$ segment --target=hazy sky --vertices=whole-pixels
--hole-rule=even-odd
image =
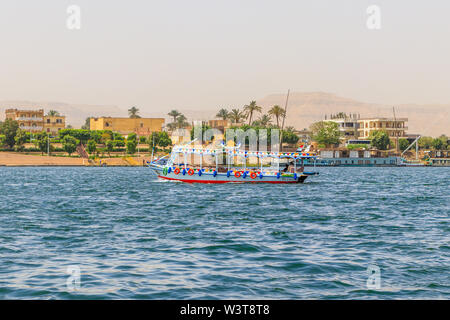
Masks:
[[[450,103],[450,0],[396,0],[270,0],[159,0],[120,0],[0,0],[0,100],[27,100],[98,104],[113,104],[123,107],[134,105],[152,112],[171,108],[215,110],[219,106],[238,106],[272,93],[285,93],[289,87],[292,91],[326,91],[367,102],[386,103]],[[368,5],[377,4],[381,9],[381,30],[369,30],[366,25]],[[67,30],[67,7],[73,4],[81,7],[81,30]]]

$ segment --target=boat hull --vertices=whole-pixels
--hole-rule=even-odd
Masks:
[[[200,176],[197,172],[191,175],[188,174],[187,169],[184,173],[180,171],[177,175],[174,171],[168,172],[161,167],[150,165],[150,167],[158,178],[171,181],[176,181],[188,183],[201,183],[212,184],[235,183],[269,183],[274,184],[303,183],[309,175],[313,175],[318,174],[313,172],[297,174],[295,178],[293,174],[280,175],[279,177],[272,175],[255,176],[253,179],[250,174],[241,174],[241,176],[237,178],[234,174],[203,172]]]
[[[258,178],[252,179],[248,177],[245,179],[235,179],[230,177],[229,179],[222,179],[218,177],[211,179],[197,177],[193,178],[189,177],[188,178],[174,177],[162,176],[158,175],[158,179],[159,178],[171,181],[175,181],[189,183],[196,183],[213,184],[236,183],[263,183],[280,184],[284,184],[303,183],[307,177],[306,175],[299,176],[296,181],[292,178],[288,180],[288,179],[269,180],[268,178],[264,179],[264,178],[260,179]]]

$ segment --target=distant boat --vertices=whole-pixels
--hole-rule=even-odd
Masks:
[[[193,146],[192,142],[186,145],[180,145],[174,146],[169,158],[165,158],[150,162],[147,162],[148,167],[161,179],[191,183],[271,183],[275,184],[282,183],[303,183],[307,177],[318,174],[318,172],[305,172],[303,166],[297,166],[297,161],[309,160],[313,161],[317,158],[315,152],[282,152],[282,153],[259,151],[250,151],[240,150],[240,146],[234,147],[227,147],[222,143],[221,148],[211,149],[197,146]],[[267,158],[278,159],[276,168],[263,167],[262,160]],[[258,167],[247,168],[246,161],[250,157],[254,157],[260,160],[261,165]],[[203,156],[212,156],[215,160],[215,166],[203,166]],[[188,164],[187,158],[196,155],[200,157],[200,165]],[[239,157],[244,160],[244,167],[234,166],[232,162],[235,157]],[[226,165],[218,165],[220,157],[226,157]],[[287,161],[282,169],[279,163],[284,160]]]

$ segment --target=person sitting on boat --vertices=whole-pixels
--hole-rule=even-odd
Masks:
[[[292,161],[290,162],[289,162],[283,170],[283,172],[287,173],[285,172],[294,173],[295,171],[294,162]],[[296,171],[298,172],[302,172],[304,171],[304,167],[303,166],[299,168],[298,167]]]
[[[294,173],[294,168],[293,164],[295,163],[292,162],[288,162],[290,163],[287,163],[285,168],[283,170],[284,173],[288,172],[290,173]]]

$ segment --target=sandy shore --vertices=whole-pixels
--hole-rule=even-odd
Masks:
[[[0,166],[87,166],[91,165],[88,160],[79,158],[59,157],[42,155],[38,154],[28,155],[22,153],[10,152],[0,152]],[[111,158],[101,159],[102,164],[106,164],[109,166],[142,166],[145,161],[151,159],[148,157],[130,158]],[[100,165],[98,158],[95,165]]]
[[[83,166],[83,159],[79,158],[59,157],[50,156],[32,155],[27,155],[19,153],[11,152],[0,152],[0,166]],[[86,159],[84,162],[88,163]]]

